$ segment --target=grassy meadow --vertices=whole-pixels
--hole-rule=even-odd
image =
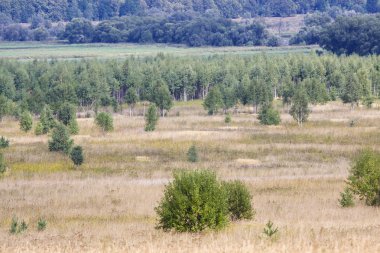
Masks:
[[[115,44],[103,44],[99,43],[85,44],[69,44],[53,42],[49,43],[31,42],[0,42],[0,59],[16,59],[20,60],[43,59],[49,59],[53,58],[58,59],[107,58],[118,58],[123,59],[128,56],[155,56],[159,53],[172,54],[178,56],[209,56],[217,54],[227,54],[250,55],[265,52],[269,54],[304,53],[309,53],[319,47],[311,46],[299,46],[277,47],[272,48],[264,47],[203,47],[191,48],[183,46],[160,44],[149,45],[127,44],[123,43]]]
[[[73,137],[75,143],[84,147],[86,161],[80,168],[75,168],[69,159],[58,153],[50,153],[47,146],[48,136],[36,136],[32,133],[25,134],[19,130],[18,122],[9,118],[0,122],[0,134],[9,137],[11,145],[4,153],[9,169],[0,181],[0,252],[341,252],[379,252],[380,209],[366,206],[358,200],[356,207],[344,209],[339,206],[338,200],[350,167],[350,161],[360,149],[367,147],[380,148],[380,110],[377,104],[374,109],[358,108],[352,110],[338,101],[313,107],[309,122],[300,129],[279,102],[282,122],[280,126],[261,126],[249,107],[240,107],[237,114],[232,114],[232,123],[224,124],[224,115],[207,116],[200,101],[176,103],[168,117],[160,118],[157,130],[151,133],[144,132],[143,107],[137,108],[136,117],[129,117],[129,110],[114,115],[114,132],[103,135],[95,125],[93,118],[79,118],[80,133]],[[222,180],[237,179],[244,180],[251,191],[256,212],[254,220],[234,223],[225,230],[195,234],[166,233],[155,229],[156,219],[154,208],[163,195],[164,185],[169,181],[174,170],[204,168],[213,169]],[[11,235],[9,231],[11,220],[14,216],[25,219],[29,225],[28,231],[18,235]],[[263,228],[269,219],[280,229],[277,239],[268,239],[263,234]],[[200,162],[194,164],[187,162],[186,152],[193,143],[199,148]],[[39,217],[44,217],[48,223],[45,231],[38,232],[36,226]]]

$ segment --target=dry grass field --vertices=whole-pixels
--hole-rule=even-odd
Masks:
[[[282,108],[282,125],[275,127],[261,126],[247,108],[239,108],[239,114],[232,114],[232,123],[225,124],[223,115],[207,116],[199,101],[183,103],[177,103],[167,118],[160,118],[157,132],[145,133],[143,116],[129,117],[129,112],[114,115],[115,131],[104,136],[94,125],[93,119],[79,118],[80,134],[73,137],[76,143],[83,146],[87,162],[77,170],[64,155],[49,152],[47,146],[48,136],[38,137],[20,132],[17,121],[6,119],[0,123],[0,135],[6,135],[11,141],[11,147],[4,152],[10,169],[0,180],[0,252],[217,252],[380,252],[380,209],[366,206],[358,200],[356,207],[344,209],[338,205],[339,193],[343,190],[352,157],[361,149],[367,146],[380,149],[380,109],[351,108],[338,102],[313,107],[310,121],[301,129]],[[245,181],[251,190],[256,214],[254,220],[234,223],[224,230],[216,232],[207,231],[199,234],[166,233],[155,229],[156,218],[154,208],[163,194],[164,185],[170,180],[172,171],[176,169],[191,169],[206,168],[214,170],[221,179],[240,179]],[[28,231],[12,236],[9,232],[12,216],[25,219],[29,225]],[[186,152],[193,143],[198,146],[201,161],[195,165],[186,162]],[[263,228],[269,219],[280,229],[276,239],[268,239],[263,234]],[[38,232],[36,226],[39,217],[44,217],[48,223],[45,231]],[[352,119],[356,124],[350,127]]]

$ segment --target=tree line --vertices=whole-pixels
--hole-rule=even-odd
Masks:
[[[194,0],[185,1],[161,0],[52,0],[2,0],[0,3],[0,18],[1,22],[8,22],[25,23],[36,17],[42,17],[47,20],[54,22],[61,21],[69,21],[75,18],[85,18],[91,20],[107,20],[115,17],[127,15],[146,15],[150,16],[160,14],[171,14],[176,11],[185,12],[196,12],[201,14],[210,13],[228,18],[263,16],[288,16],[299,13],[307,13],[317,11],[324,11],[334,7],[362,12],[367,11],[371,13],[379,11],[378,0],[310,0],[231,0],[227,1],[217,0],[198,1]]]
[[[380,15],[341,15],[334,17],[331,16],[326,13],[320,13],[307,17],[305,21],[306,26],[295,36],[290,41],[291,44],[318,44],[325,49],[339,55],[346,54],[346,55],[355,54],[361,55],[380,54],[380,48],[379,44],[380,38]]]
[[[218,102],[207,110],[215,114],[218,110],[231,111],[237,104],[250,105],[256,112],[262,105],[270,103],[274,98],[282,98],[285,106],[290,106],[297,90],[305,90],[309,102],[315,104],[340,99],[354,107],[360,102],[370,106],[374,97],[379,97],[380,79],[380,57],[340,57],[329,55],[320,56],[298,54],[294,55],[274,56],[265,55],[243,56],[175,57],[160,54],[155,57],[137,58],[130,57],[123,61],[114,60],[42,61],[20,62],[9,60],[0,60],[0,117],[7,115],[20,116],[22,111],[29,111],[35,114],[40,114],[45,105],[49,105],[55,115],[68,110],[68,103],[83,111],[92,110],[97,112],[100,107],[107,106],[117,111],[126,103],[131,109],[131,115],[135,105],[140,101],[148,101],[155,104],[163,116],[172,106],[172,100],[205,99],[205,104],[209,100]],[[216,98],[212,99],[209,94],[214,94]]]

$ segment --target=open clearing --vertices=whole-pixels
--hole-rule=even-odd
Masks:
[[[272,48],[264,47],[222,47],[218,48],[212,47],[205,47],[193,48],[177,46],[170,46],[163,44],[148,45],[128,44],[121,43],[119,44],[66,44],[62,43],[16,42],[0,42],[0,59],[18,59],[22,60],[41,59],[70,59],[93,58],[118,58],[123,59],[128,56],[155,56],[159,53],[174,54],[177,56],[209,56],[217,54],[229,54],[250,55],[265,52],[270,54],[301,53],[308,53],[319,47],[311,46],[302,46],[276,47]]]
[[[225,125],[223,115],[208,117],[202,108],[200,101],[177,103],[167,118],[161,118],[156,132],[150,133],[143,132],[144,120],[142,116],[129,117],[129,112],[115,115],[115,131],[105,136],[94,126],[93,119],[78,119],[81,128],[80,134],[74,137],[76,143],[84,146],[86,161],[82,168],[75,170],[68,159],[62,155],[49,152],[47,146],[48,137],[38,137],[18,131],[18,122],[8,119],[0,123],[0,134],[11,138],[11,147],[4,153],[11,169],[0,181],[0,252],[337,252],[379,252],[380,209],[366,206],[359,202],[354,208],[342,209],[338,203],[339,194],[344,187],[344,180],[348,173],[351,158],[361,149],[368,146],[380,149],[380,110],[359,108],[353,111],[338,102],[313,107],[310,122],[300,129],[283,108],[281,126],[275,127],[260,126],[254,115],[246,113],[249,108],[241,108],[242,113],[232,116],[232,123]],[[181,169],[207,168],[215,170],[221,179],[241,179],[247,183],[253,195],[253,202],[257,213],[254,220],[235,223],[228,228],[219,232],[206,232],[194,235],[188,234],[166,233],[155,229],[156,218],[154,208],[163,194],[164,185],[170,180],[171,171]],[[13,216],[25,219],[29,225],[28,231],[18,235],[10,235],[9,228]],[[281,230],[278,239],[273,241],[263,237],[262,230],[269,219]],[[201,161],[195,165],[186,162],[186,151],[194,142],[198,147]],[[36,223],[39,217],[45,217],[48,223],[46,231],[37,232]],[[349,127],[351,120],[355,120],[355,127]]]

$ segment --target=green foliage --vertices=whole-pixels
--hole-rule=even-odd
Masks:
[[[37,222],[37,230],[40,231],[44,231],[46,229],[47,225],[47,221],[43,218],[39,218]]]
[[[28,227],[27,223],[23,220],[20,222],[17,217],[13,217],[11,224],[11,226],[9,232],[12,234],[18,234],[23,232],[28,229]]]
[[[25,132],[27,132],[31,130],[33,125],[33,120],[31,114],[28,112],[26,111],[21,114],[20,123],[20,129]]]
[[[339,200],[340,205],[343,207],[350,207],[354,206],[354,201],[352,192],[349,188],[345,188],[344,192],[340,193],[341,198]]]
[[[0,153],[0,175],[4,173],[6,170],[6,165],[4,157],[2,153]]]
[[[294,98],[292,100],[292,106],[290,112],[290,113],[297,122],[299,126],[302,126],[304,122],[306,122],[308,118],[310,111],[308,107],[308,97],[306,92],[304,88],[301,88],[296,91]]]
[[[109,132],[113,131],[113,119],[111,114],[105,112],[101,112],[99,113],[98,113],[95,119],[95,122],[98,127],[104,132]]]
[[[146,124],[145,127],[145,131],[150,132],[155,130],[158,119],[156,106],[153,104],[151,104],[148,109],[147,113],[145,117]]]
[[[187,157],[189,162],[195,163],[199,161],[198,152],[196,146],[193,144],[189,149],[187,153]]]
[[[263,233],[270,238],[274,237],[278,232],[278,228],[276,227],[275,229],[273,222],[269,221],[268,220],[268,224],[267,222],[265,229],[264,227]]]
[[[159,219],[157,227],[166,231],[173,230],[180,232],[198,232],[207,229],[220,229],[224,227],[228,224],[228,214],[227,197],[225,192],[216,177],[215,173],[208,171],[182,171],[174,173],[174,180],[166,186],[164,197],[155,209]]]
[[[51,151],[58,152],[62,152],[66,154],[69,154],[71,150],[73,144],[73,140],[71,139],[70,138],[69,132],[65,125],[61,124],[63,123],[58,123],[56,127],[53,129],[52,138],[48,143],[49,149]]]
[[[380,154],[371,150],[363,150],[358,156],[355,160],[350,172],[350,176],[348,178],[348,184],[351,190],[354,194],[358,195],[360,199],[364,199],[367,205],[376,206],[380,205]]]
[[[227,124],[231,123],[232,121],[231,115],[232,114],[228,113],[225,118],[224,122]]]
[[[266,125],[279,125],[281,121],[280,114],[277,110],[275,110],[271,104],[263,104],[259,112],[258,119],[259,119],[261,124]]]
[[[76,166],[78,166],[82,165],[84,161],[83,150],[81,146],[75,146],[72,150],[70,154],[70,157],[73,162]]]
[[[45,134],[55,127],[56,123],[56,121],[53,115],[53,113],[49,106],[47,105],[45,105],[41,113],[40,118],[40,122],[42,126],[42,134]]]
[[[252,197],[247,186],[240,181],[233,181],[231,182],[224,182],[223,185],[224,188],[227,193],[228,199],[228,209],[232,220],[248,219],[252,219],[254,215],[254,211],[252,207],[251,201]]]
[[[57,114],[58,118],[58,120],[64,124],[66,126],[68,126],[70,123],[71,122],[76,119],[76,111],[75,106],[67,102],[64,102],[60,107]]]
[[[216,113],[223,105],[222,95],[219,88],[217,87],[215,87],[211,89],[207,95],[203,103],[205,110],[207,110],[209,115],[212,115]]]
[[[0,138],[0,149],[9,147],[9,142],[10,144],[9,140],[2,136]]]
[[[79,133],[79,127],[78,123],[76,119],[72,119],[74,120],[71,120],[68,126],[70,133],[70,134],[75,135]]]
[[[35,131],[35,135],[40,136],[38,135],[42,135],[44,134],[43,130],[43,126],[42,126],[41,122],[39,122],[36,124]]]
[[[171,95],[170,94],[168,87],[162,84],[155,88],[155,90],[152,95],[152,100],[160,110],[161,114],[161,116],[164,116],[165,114],[165,109],[166,111],[170,110],[173,104]]]

